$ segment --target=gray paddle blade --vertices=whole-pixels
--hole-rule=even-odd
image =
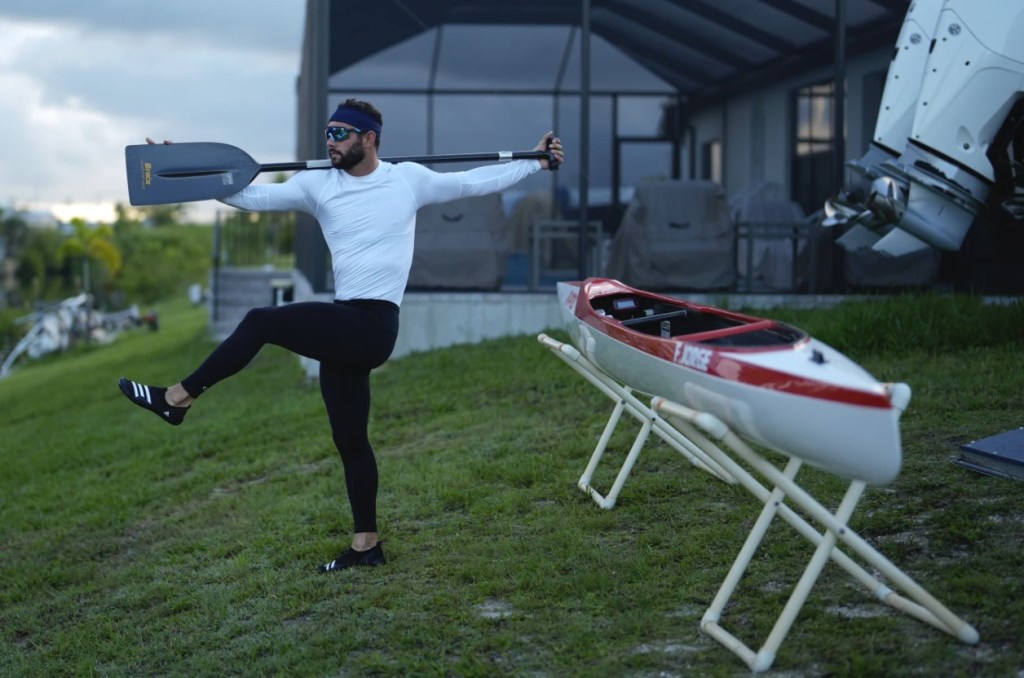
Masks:
[[[207,142],[190,142],[186,143],[130,145],[125,148],[126,170],[130,204],[134,206],[165,204],[223,198],[238,192],[248,185],[262,169],[260,164],[239,148],[227,144]]]

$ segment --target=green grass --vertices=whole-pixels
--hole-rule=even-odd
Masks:
[[[575,488],[612,405],[528,336],[404,357],[375,372],[372,431],[381,473],[380,517],[390,563],[385,567],[318,576],[314,568],[346,545],[352,531],[341,471],[316,386],[306,384],[295,359],[280,349],[266,348],[248,369],[207,393],[179,429],[125,403],[114,385],[121,373],[154,383],[177,381],[211,350],[204,311],[178,304],[161,309],[162,330],[126,333],[116,343],[25,366],[0,383],[0,675],[576,676],[749,675],[743,663],[699,630],[699,624],[759,508],[749,495],[698,472],[663,444],[649,443],[612,511],[601,510]],[[949,463],[964,442],[1024,425],[1022,306],[987,307],[966,298],[934,297],[850,304],[832,310],[774,312],[844,351],[881,379],[907,381],[915,393],[903,420],[905,464],[896,483],[867,490],[852,527],[981,633],[981,643],[971,647],[875,601],[834,565],[827,567],[773,665],[775,675],[1016,675],[1024,666],[1023,483],[974,474]],[[728,628],[755,647],[763,641],[812,549],[789,530],[775,527],[723,618]],[[624,426],[593,482],[607,489],[636,428]],[[808,469],[799,478],[829,502],[837,501],[843,487],[833,478]]]

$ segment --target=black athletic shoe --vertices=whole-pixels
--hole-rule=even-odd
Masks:
[[[177,407],[169,405],[165,398],[166,388],[149,386],[121,377],[118,383],[120,390],[133,403],[156,414],[162,419],[172,425],[180,425],[188,411],[188,407]]]
[[[378,542],[375,546],[366,551],[359,551],[349,548],[335,559],[318,567],[318,571],[322,573],[345,569],[356,566],[376,566],[383,565],[386,561],[382,548],[382,542]]]

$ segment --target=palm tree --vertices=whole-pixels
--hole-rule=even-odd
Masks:
[[[99,262],[111,275],[115,275],[119,272],[122,262],[121,253],[113,241],[113,230],[108,224],[101,224],[92,228],[82,219],[77,217],[72,219],[70,223],[74,231],[61,245],[59,252],[61,256],[82,257],[82,289],[87,293],[91,293],[90,284],[90,262],[94,260]]]

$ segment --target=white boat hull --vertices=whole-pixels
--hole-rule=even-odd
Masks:
[[[900,407],[891,404],[890,388],[874,380],[866,371],[827,345],[812,338],[798,346],[772,350],[749,351],[709,348],[686,342],[684,338],[655,341],[675,347],[671,354],[657,355],[607,334],[596,320],[575,308],[582,294],[580,283],[559,283],[559,296],[565,327],[578,349],[592,362],[622,384],[647,394],[662,396],[697,410],[710,413],[750,440],[845,477],[873,484],[885,484],[897,478],[902,462],[899,417],[909,398],[909,389],[899,384]],[[762,370],[787,373],[806,387],[796,394],[744,380],[745,375]],[[868,405],[838,399],[833,395],[816,397],[813,383],[822,383],[821,393],[828,394],[833,387],[856,393],[863,390]],[[719,374],[702,370],[701,359],[707,360],[713,354]],[[816,350],[824,360],[810,360]],[[721,373],[735,373],[734,378],[723,377]]]

